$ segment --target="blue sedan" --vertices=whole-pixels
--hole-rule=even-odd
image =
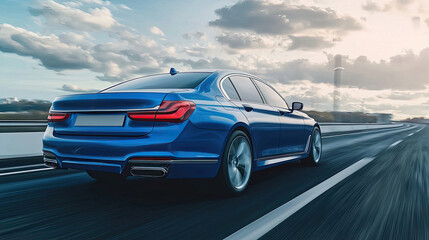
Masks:
[[[237,194],[243,192],[248,185],[252,172],[284,163],[299,160],[308,165],[318,165],[322,152],[321,131],[317,122],[301,111],[303,107],[303,103],[295,102],[290,106],[274,88],[259,78],[243,72],[225,70],[192,72],[181,72],[171,69],[170,73],[147,76],[125,81],[96,93],[69,95],[57,97],[52,104],[48,118],[48,125],[43,138],[44,163],[48,166],[59,169],[84,169],[91,177],[101,181],[118,181],[130,176],[169,178],[212,178],[227,192]]]

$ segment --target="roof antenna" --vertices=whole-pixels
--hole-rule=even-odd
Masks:
[[[179,71],[178,72],[175,68],[171,68],[170,70],[170,74],[173,75],[177,74]]]

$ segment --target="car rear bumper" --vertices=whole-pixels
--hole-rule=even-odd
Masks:
[[[61,169],[65,168],[119,173],[135,175],[138,169],[152,169],[158,171],[153,173],[166,172],[160,177],[171,178],[211,178],[216,176],[220,165],[220,160],[224,144],[229,132],[217,130],[197,129],[192,123],[188,122],[179,128],[175,129],[162,129],[155,128],[152,133],[142,137],[116,138],[85,136],[67,136],[55,134],[53,128],[48,126],[43,139],[43,148],[45,155],[45,165]],[[130,173],[135,169],[134,174]]]

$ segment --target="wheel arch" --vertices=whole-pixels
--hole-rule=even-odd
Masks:
[[[242,122],[239,122],[235,124],[231,127],[231,130],[228,136],[228,140],[230,136],[234,131],[240,130],[244,132],[247,136],[250,141],[250,142],[252,149],[252,154],[254,154],[253,151],[253,141],[251,132],[250,128],[247,124]]]
[[[316,122],[313,127],[313,128],[318,127],[321,133],[321,128],[319,124],[319,123]]]
[[[231,129],[225,139],[220,156],[222,156],[220,159],[220,162],[217,175],[219,175],[220,169],[223,159],[223,155],[228,141],[232,134],[234,132],[238,130],[239,130],[245,133],[248,138],[249,139],[252,150],[252,157],[255,156],[253,145],[253,142],[251,132],[249,127],[246,123],[240,122],[238,122],[231,127]]]

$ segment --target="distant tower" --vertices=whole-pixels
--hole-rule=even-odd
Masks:
[[[340,109],[340,93],[339,89],[341,84],[341,72],[344,68],[342,66],[342,56],[340,55],[335,55],[334,60],[334,83],[333,102],[333,110],[334,112],[338,112]]]

